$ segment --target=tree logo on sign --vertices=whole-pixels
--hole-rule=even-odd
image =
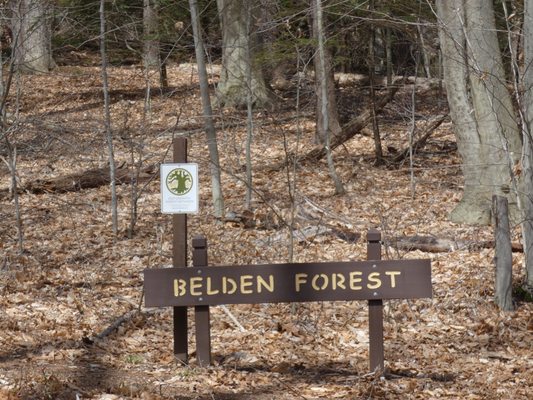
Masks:
[[[171,193],[175,195],[180,196],[187,194],[193,186],[193,178],[190,172],[185,169],[181,168],[176,168],[169,172],[166,178],[166,185],[168,189]]]

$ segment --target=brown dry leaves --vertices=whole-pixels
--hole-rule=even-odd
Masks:
[[[532,387],[533,339],[532,304],[520,303],[515,313],[501,314],[493,305],[492,250],[430,254],[386,249],[386,258],[433,258],[434,299],[385,303],[385,351],[388,379],[368,374],[367,306],[362,302],[227,306],[244,331],[219,307],[212,307],[212,332],[214,367],[198,368],[193,352],[189,366],[177,365],[173,360],[171,314],[169,310],[145,310],[131,315],[114,333],[102,339],[94,338],[123,314],[137,308],[142,300],[142,269],[171,264],[171,219],[159,213],[159,189],[157,179],[142,193],[135,236],[127,240],[130,188],[119,186],[121,233],[117,241],[111,235],[108,187],[74,193],[21,196],[25,253],[18,255],[13,204],[5,201],[0,209],[0,399],[40,398],[145,399],[223,399],[410,398],[525,399]],[[286,262],[289,254],[287,222],[291,214],[286,170],[273,172],[263,168],[285,158],[283,139],[292,153],[302,153],[312,145],[313,124],[311,119],[296,120],[290,100],[274,115],[257,114],[254,146],[254,230],[232,222],[220,223],[211,217],[207,146],[201,128],[200,104],[192,65],[180,65],[168,69],[172,90],[164,94],[153,88],[150,114],[143,115],[145,82],[140,68],[111,69],[112,106],[117,160],[131,164],[131,150],[142,149],[145,163],[162,162],[173,133],[191,132],[189,159],[201,165],[201,214],[189,217],[189,235],[204,234],[208,239],[211,264],[240,264]],[[296,179],[298,213],[315,219],[297,219],[296,228],[323,223],[364,234],[367,228],[378,227],[391,236],[417,234],[485,241],[491,237],[490,229],[456,226],[445,218],[461,196],[459,158],[448,149],[453,142],[448,123],[436,131],[428,146],[415,160],[415,193],[407,166],[373,168],[371,138],[357,137],[336,151],[336,164],[348,194],[335,198],[325,163],[302,166],[290,179]],[[63,67],[50,76],[24,77],[20,128],[15,137],[19,151],[18,173],[22,184],[38,177],[53,177],[105,165],[106,155],[102,132],[100,78],[97,68]],[[245,115],[226,111],[216,115],[227,208],[242,215],[245,189],[243,182]],[[333,235],[319,235],[294,247],[294,261],[364,260],[366,252],[363,240],[352,244]],[[385,115],[382,128],[386,144],[401,149],[406,145],[407,128],[397,118],[402,104],[395,104]],[[429,96],[420,100],[419,109],[430,118],[435,99]],[[515,254],[515,282],[523,278],[522,256]],[[8,186],[8,170],[1,165],[2,189]],[[190,349],[194,350],[194,327],[190,328]],[[284,232],[288,240],[271,240]]]

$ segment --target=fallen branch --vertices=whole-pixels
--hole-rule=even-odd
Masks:
[[[122,315],[118,318],[113,321],[108,327],[94,337],[96,339],[102,339],[108,336],[115,331],[124,323],[128,321],[140,313],[138,309],[134,309],[127,312]]]
[[[418,250],[425,252],[435,253],[442,252],[450,252],[460,250],[475,251],[484,248],[494,248],[495,244],[493,240],[477,242],[468,240],[456,239],[438,238],[430,236],[416,236],[410,236],[391,238],[385,238],[384,243],[386,245],[397,249],[409,251]],[[523,252],[523,246],[519,243],[512,243],[512,252]]]
[[[366,107],[357,117],[352,119],[347,124],[343,126],[341,132],[331,138],[330,149],[333,150],[340,146],[361,132],[372,120],[372,111],[370,107]],[[395,81],[383,96],[381,96],[376,102],[375,106],[378,113],[380,113],[388,103],[390,103],[398,91],[402,87],[401,82]],[[297,159],[299,163],[314,162],[319,160],[326,156],[326,148],[321,144],[320,146],[316,146],[311,150]],[[269,167],[270,170],[278,170],[287,166],[291,160],[289,159]]]
[[[414,153],[424,146],[431,135],[446,119],[448,116],[448,114],[444,114],[431,122],[427,125],[422,133],[420,138],[412,145],[412,149],[413,153]],[[403,150],[393,157],[393,162],[400,162],[404,160],[409,157],[410,151],[409,146]]]
[[[37,179],[23,186],[18,193],[28,192],[33,194],[74,192],[86,189],[100,187],[110,183],[110,176],[108,168],[98,168],[84,171],[80,173],[76,173],[49,179]],[[132,179],[132,171],[123,164],[116,169],[116,184],[123,184],[131,183]],[[147,181],[152,179],[157,169],[156,165],[151,165],[142,169],[137,178],[137,182]],[[2,189],[0,192],[0,199],[10,198],[9,189]]]
[[[372,112],[371,108],[366,108],[356,117],[343,126],[341,131],[339,134],[332,137],[330,145],[332,151],[349,140],[359,133],[363,128],[371,122],[372,118]],[[384,95],[377,99],[375,106],[378,113],[382,111],[387,104],[392,101],[395,95],[401,87],[400,82],[394,82]],[[298,162],[308,162],[317,161],[326,155],[326,150],[324,146],[317,146],[306,154],[298,158]]]

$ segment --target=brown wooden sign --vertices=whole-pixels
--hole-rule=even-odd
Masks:
[[[196,355],[199,365],[207,365],[211,363],[210,305],[285,302],[368,300],[369,320],[369,362],[371,371],[384,371],[383,308],[383,299],[407,299],[432,297],[430,260],[381,260],[381,234],[376,230],[369,230],[367,236],[367,261],[225,266],[208,266],[207,255],[207,240],[203,237],[195,237],[192,242],[193,267],[183,268],[183,264],[175,263],[176,268],[150,269],[144,270],[145,306],[150,307],[174,306],[174,310],[185,310],[182,314],[174,313],[174,352],[180,362],[187,362],[187,307],[194,306],[197,351]],[[181,246],[175,246],[176,252],[186,254]],[[175,234],[175,238],[184,238]]]
[[[376,260],[374,261],[341,262],[224,266],[182,268],[148,269],[144,271],[145,303],[147,307],[211,305],[224,304],[246,304],[261,303],[354,300],[399,299],[428,298],[432,296],[430,260]]]

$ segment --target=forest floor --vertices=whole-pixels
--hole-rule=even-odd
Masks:
[[[120,230],[117,238],[112,234],[109,185],[72,192],[21,193],[19,199],[24,237],[22,253],[18,246],[15,204],[7,195],[0,202],[0,399],[416,399],[526,399],[533,389],[533,304],[516,299],[516,311],[500,313],[493,303],[494,249],[463,246],[450,251],[428,253],[387,245],[383,251],[385,259],[430,258],[432,262],[433,299],[384,301],[385,376],[368,373],[368,306],[365,301],[286,304],[231,305],[211,308],[213,367],[199,367],[194,353],[194,317],[190,310],[190,364],[181,366],[173,357],[171,309],[145,309],[143,301],[143,269],[170,265],[172,256],[172,217],[160,213],[160,188],[157,174],[152,181],[142,181],[134,234],[128,234],[131,216],[131,184],[118,185]],[[391,163],[391,156],[406,148],[414,114],[418,133],[433,118],[446,113],[444,98],[433,88],[417,96],[413,114],[412,85],[401,91],[379,118],[387,162],[375,167],[373,138],[359,134],[334,152],[336,167],[347,193],[335,196],[325,160],[300,165],[296,170],[270,167],[312,149],[314,126],[310,88],[302,87],[300,110],[296,111],[296,92],[279,93],[278,110],[254,113],[252,213],[245,212],[245,169],[246,111],[225,110],[216,114],[226,209],[243,217],[243,221],[220,221],[213,217],[207,145],[202,129],[201,105],[193,65],[169,66],[170,89],[161,94],[154,79],[148,114],[145,110],[146,79],[138,66],[110,68],[111,108],[117,162],[129,167],[142,152],[143,166],[171,161],[172,135],[189,135],[189,161],[200,164],[200,213],[188,217],[189,238],[200,233],[208,238],[209,263],[223,265],[286,262],[291,258],[295,262],[365,260],[366,254],[365,236],[368,229],[378,227],[386,238],[421,235],[475,244],[493,239],[491,227],[470,227],[450,223],[447,217],[462,195],[462,173],[449,120],[440,126],[411,161]],[[19,113],[11,116],[12,141],[17,147],[17,170],[20,187],[107,165],[107,153],[103,130],[101,77],[98,67],[62,66],[49,75],[23,76],[20,82]],[[341,114],[344,121],[356,115],[368,102],[365,89],[355,85],[340,87]],[[332,230],[290,244],[287,224],[294,214],[297,229],[324,226],[355,234],[343,236]],[[524,278],[523,254],[514,252],[514,286],[519,287]],[[0,163],[0,190],[8,190],[10,177],[6,164]],[[123,322],[107,335],[106,330],[123,316]],[[18,105],[14,96],[8,101],[11,111]],[[1,155],[7,159],[7,148],[2,142]],[[289,187],[296,188],[292,202]]]

